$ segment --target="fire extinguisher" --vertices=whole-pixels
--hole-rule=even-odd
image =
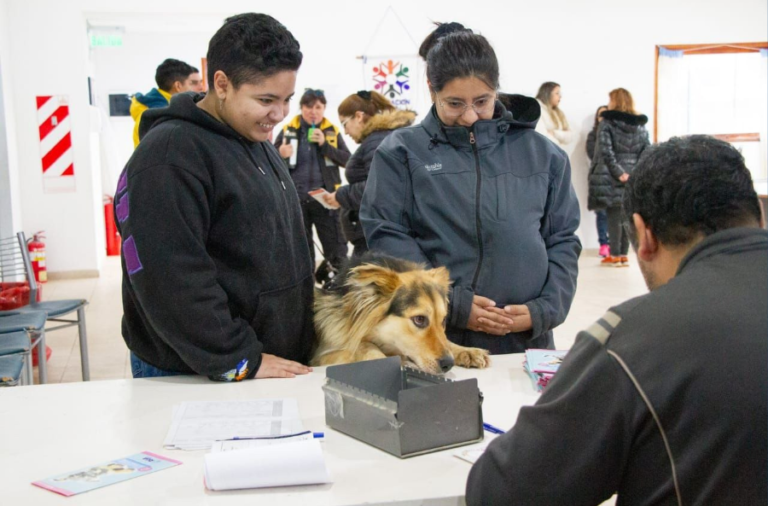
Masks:
[[[32,239],[28,239],[28,247],[29,255],[36,281],[39,283],[46,283],[47,279],[46,260],[45,245],[42,241],[45,237],[42,231],[35,233]]]

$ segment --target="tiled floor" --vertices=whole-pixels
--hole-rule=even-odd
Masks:
[[[100,278],[52,281],[44,286],[43,295],[45,300],[84,298],[90,302],[86,310],[86,314],[91,380],[131,378],[128,351],[121,336],[120,323],[122,314],[121,297],[121,272],[119,258],[110,256],[106,261]],[[630,268],[602,268],[595,250],[585,250],[579,262],[580,268],[577,293],[567,320],[555,330],[556,347],[565,349],[571,346],[578,331],[588,327],[611,306],[646,292],[645,284],[634,260]],[[49,371],[49,383],[81,381],[80,355],[77,339],[77,331],[74,327],[47,334],[48,345],[52,348],[52,355],[48,363]]]

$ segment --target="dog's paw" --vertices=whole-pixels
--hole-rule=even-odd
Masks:
[[[490,358],[489,353],[486,349],[477,348],[457,347],[457,349],[453,349],[455,365],[467,368],[487,368],[490,364]]]

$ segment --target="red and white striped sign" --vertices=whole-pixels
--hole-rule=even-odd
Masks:
[[[68,98],[62,94],[52,96],[37,96],[37,116],[38,120],[44,192],[63,192],[75,190],[74,166],[74,160],[71,137],[71,126],[69,114]]]

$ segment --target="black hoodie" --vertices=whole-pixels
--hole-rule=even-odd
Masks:
[[[214,379],[233,380],[253,377],[260,366],[262,352],[307,364],[313,340],[312,307],[313,285],[309,254],[298,199],[279,154],[269,142],[251,143],[195,105],[204,95],[177,94],[168,108],[147,111],[142,118],[142,141],[128,163],[118,183],[114,210],[123,242],[123,336],[129,348],[141,359],[164,370],[206,375]]]

